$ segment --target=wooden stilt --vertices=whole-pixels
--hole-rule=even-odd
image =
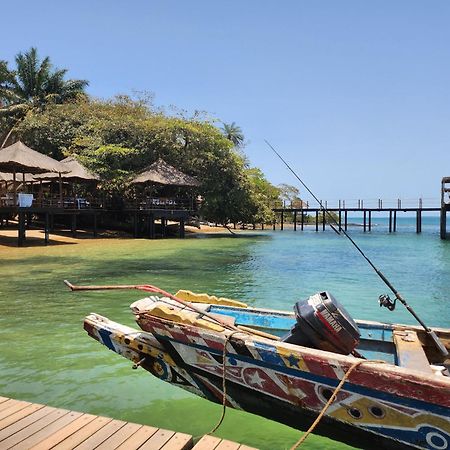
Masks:
[[[326,225],[326,215],[324,211],[322,211],[322,230],[325,231]]]
[[[97,237],[97,213],[94,213],[93,218],[93,236],[96,237]]]
[[[340,232],[342,228],[341,224],[342,226],[342,212],[340,208],[339,210],[338,217],[339,230]],[[339,202],[340,204],[340,201]]]
[[[397,216],[397,212],[398,211],[394,210],[393,215],[393,232],[396,232]]]
[[[318,210],[316,210],[315,215],[315,231],[318,232],[319,222],[319,218],[318,220],[319,215]]]
[[[281,211],[281,215],[280,219],[281,221],[280,230],[282,230],[283,232],[284,228],[284,213],[285,212]]]
[[[391,209],[389,212],[389,233],[393,232],[392,231],[392,215],[393,211]]]
[[[180,220],[179,237],[181,238],[185,238],[185,222],[184,218],[181,218]]]
[[[363,216],[363,231],[366,232],[366,227],[367,215],[365,210],[364,209]]]
[[[368,212],[368,230],[370,233],[371,229],[371,224],[372,220],[371,219],[372,212],[370,209]]]
[[[345,210],[344,215],[344,230],[347,231],[348,225],[348,214],[347,210]]]
[[[77,220],[76,214],[72,214],[71,219],[71,231],[72,235],[75,239],[76,236]]]
[[[49,242],[49,213],[47,212],[45,214],[44,235],[44,239],[46,246]]]
[[[294,231],[298,230],[297,229],[297,212],[295,209],[294,214]]]
[[[26,238],[25,223],[25,213],[23,212],[19,212],[18,217],[18,247],[23,246],[24,243]]]
[[[301,229],[303,232],[304,228],[304,212],[302,208],[301,213]]]

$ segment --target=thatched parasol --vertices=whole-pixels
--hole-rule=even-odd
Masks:
[[[67,167],[50,157],[36,151],[30,148],[20,141],[19,141],[3,149],[0,149],[0,170],[13,173],[14,193],[14,204],[16,204],[17,195],[16,190],[16,173],[19,172],[23,173],[23,181],[25,181],[25,173],[35,174],[49,172],[63,173],[68,172]],[[61,177],[60,179],[60,195],[62,198]]]
[[[36,151],[30,148],[20,141],[10,145],[10,146],[0,150],[0,170],[13,173],[18,172],[36,174],[48,172],[63,173],[68,172],[68,169],[59,162],[52,158]]]
[[[64,180],[77,182],[90,181],[98,181],[100,177],[96,174],[91,172],[81,164],[74,158],[74,157],[70,156],[60,161],[69,171],[61,175]],[[38,180],[50,180],[57,179],[58,175],[54,173],[48,172],[50,173],[44,173],[33,177]]]
[[[174,167],[168,164],[163,159],[159,159],[149,166],[146,170],[135,177],[131,182],[131,184],[142,184],[149,183],[162,185],[181,186],[192,187],[199,186],[200,182],[193,177],[183,173]]]

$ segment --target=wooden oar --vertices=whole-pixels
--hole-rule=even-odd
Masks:
[[[243,326],[237,326],[231,325],[214,315],[214,316],[196,307],[190,303],[178,298],[172,294],[152,285],[147,284],[145,285],[93,285],[89,286],[85,285],[74,285],[67,280],[63,282],[73,291],[113,290],[121,289],[125,290],[136,289],[160,294],[170,298],[184,306],[196,312],[201,315],[205,316],[218,323],[225,328],[230,330],[243,332],[246,333],[250,333],[273,340],[279,340],[279,337]]]

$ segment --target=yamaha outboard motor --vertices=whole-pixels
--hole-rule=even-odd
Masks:
[[[296,323],[292,328],[290,334],[283,339],[284,342],[305,346],[347,355],[351,353],[359,343],[360,333],[356,324],[342,305],[328,292],[320,292],[303,301],[297,302],[294,307],[296,318]]]

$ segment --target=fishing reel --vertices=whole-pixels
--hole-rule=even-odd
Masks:
[[[383,294],[379,296],[379,303],[380,307],[386,307],[388,310],[393,311],[394,311],[396,304],[396,298],[393,300],[392,301],[388,294]]]

